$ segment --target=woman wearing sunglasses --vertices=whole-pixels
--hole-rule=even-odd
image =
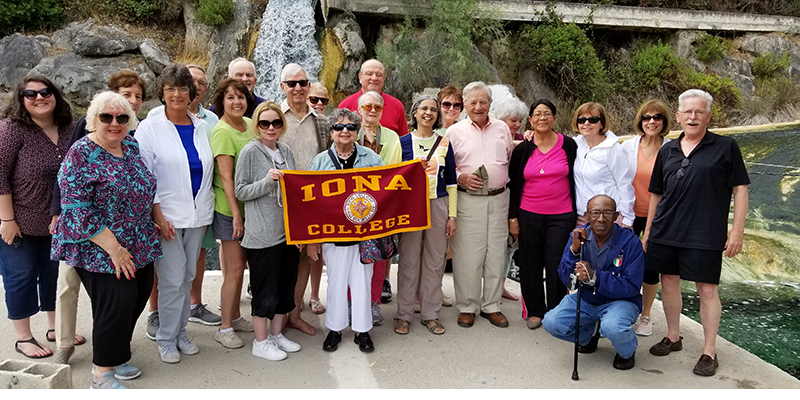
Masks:
[[[215,335],[215,340],[227,348],[241,348],[244,344],[235,331],[253,332],[254,328],[251,322],[241,316],[240,305],[244,270],[246,262],[246,253],[240,242],[244,234],[244,218],[243,203],[236,198],[234,178],[235,170],[240,152],[253,138],[250,132],[251,119],[244,116],[254,111],[254,99],[245,85],[236,79],[227,78],[218,85],[213,96],[213,109],[220,118],[211,134],[211,146],[215,162],[213,187],[215,192],[213,229],[215,238],[221,240],[220,253],[220,260],[223,276],[223,282],[221,290],[221,305],[222,323]]]
[[[87,111],[86,127],[90,134],[75,142],[67,154],[58,175],[62,198],[62,212],[55,226],[53,240],[53,258],[63,260],[74,269],[86,289],[92,303],[93,330],[92,389],[124,389],[117,379],[133,379],[141,374],[140,369],[126,365],[131,358],[131,341],[136,322],[147,303],[153,282],[154,261],[162,257],[158,231],[152,217],[153,197],[156,193],[156,178],[146,167],[141,157],[139,144],[127,133],[137,127],[136,116],[128,101],[122,96],[113,92],[102,92],[94,97]],[[128,369],[137,371],[135,377],[124,374]],[[124,366],[122,376],[118,371],[120,365]]]
[[[584,216],[588,200],[599,194],[605,194],[616,200],[619,213],[617,223],[628,227],[632,225],[634,216],[633,212],[634,192],[632,184],[633,173],[628,166],[627,156],[618,141],[618,137],[608,129],[608,120],[605,109],[601,104],[593,102],[581,104],[575,112],[573,119],[572,128],[575,133],[580,134],[574,138],[577,145],[577,155],[573,169],[575,182],[575,196],[577,215],[577,226],[581,226],[589,222]]]
[[[445,130],[457,122],[463,108],[463,97],[461,89],[451,85],[447,85],[438,92],[437,97],[442,109],[442,126],[437,133],[443,136]]]
[[[252,345],[252,355],[272,361],[279,361],[287,358],[287,353],[296,352],[301,349],[300,345],[283,336],[282,331],[286,321],[286,315],[295,308],[294,296],[300,253],[297,247],[286,243],[281,196],[280,179],[283,175],[282,170],[296,170],[295,160],[292,150],[279,140],[286,132],[285,118],[278,105],[269,101],[259,104],[254,113],[254,121],[250,129],[252,140],[240,151],[235,176],[236,198],[244,202],[244,208],[247,216],[242,244],[246,251],[250,272],[250,279],[253,296],[251,312],[255,331],[255,338]],[[269,333],[266,327],[270,319]]]
[[[354,341],[362,352],[371,352],[375,348],[368,332],[373,326],[370,309],[371,283],[373,272],[373,264],[361,264],[358,242],[338,242],[334,243],[313,244],[307,245],[307,255],[316,261],[321,253],[326,263],[328,279],[327,294],[328,308],[326,314],[326,325],[330,330],[323,344],[323,350],[331,352],[336,350],[341,339],[341,331],[349,325],[356,334]],[[382,165],[381,158],[371,150],[356,143],[361,121],[358,115],[347,109],[336,109],[330,116],[330,132],[333,142],[331,147],[315,157],[308,169],[316,171],[373,167]],[[348,286],[350,290],[352,302],[352,324],[348,318]]]
[[[651,194],[648,189],[656,157],[661,147],[669,141],[665,136],[669,133],[670,127],[669,117],[672,113],[668,106],[660,100],[649,100],[643,104],[637,113],[634,123],[634,129],[638,136],[622,143],[622,147],[626,152],[628,159],[628,165],[633,174],[632,184],[634,189],[635,197],[633,208],[635,217],[632,227],[637,235],[642,234],[646,227],[648,210]],[[659,274],[645,269],[642,289],[643,293],[643,307],[641,315],[635,329],[636,334],[649,337],[652,333],[652,323],[650,317],[651,308],[658,290]]]
[[[197,94],[193,76],[184,64],[174,63],[164,67],[156,83],[156,95],[165,106],[164,112],[146,118],[139,126],[135,136],[139,142],[144,163],[157,179],[157,191],[153,207],[153,219],[159,228],[164,257],[155,263],[157,276],[159,328],[155,334],[161,360],[166,363],[179,363],[182,353],[188,355],[198,354],[199,349],[187,336],[186,329],[190,312],[190,292],[203,237],[212,220],[214,194],[212,190],[213,160],[209,142],[210,130],[208,124],[189,111],[188,106]]]
[[[315,82],[311,84],[307,100],[310,107],[314,109],[319,115],[325,115],[325,111],[329,101],[329,92],[322,82]]]
[[[359,145],[369,148],[380,156],[384,165],[394,164],[401,161],[401,153],[397,151],[399,147],[399,139],[397,133],[381,125],[380,120],[383,114],[384,99],[379,92],[369,91],[362,94],[358,99],[358,112],[362,119],[362,126],[357,138]],[[389,275],[392,262],[385,260],[374,263],[374,272],[372,277],[371,306],[372,317],[374,325],[381,325],[383,321],[380,306],[382,291],[386,279]]]
[[[74,126],[69,105],[58,88],[45,76],[29,75],[19,84],[0,122],[0,237],[0,273],[3,281],[7,311],[15,332],[15,350],[29,358],[51,357],[52,351],[33,337],[30,326],[30,317],[41,311],[46,311],[49,331],[55,328],[56,286],[59,262],[51,260],[50,204],[58,169],[68,149]]]
[[[514,149],[509,166],[510,190],[509,221],[509,233],[519,240],[520,264],[520,284],[523,306],[523,316],[529,329],[539,328],[546,312],[556,307],[568,292],[561,282],[558,273],[558,267],[570,233],[575,228],[575,185],[573,168],[576,158],[577,145],[573,139],[554,130],[556,118],[556,106],[548,100],[540,99],[532,104],[529,111],[528,122],[533,132],[533,138],[522,142]],[[544,285],[541,278],[544,272],[545,276]]]

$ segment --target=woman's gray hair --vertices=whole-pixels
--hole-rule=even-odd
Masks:
[[[112,91],[102,91],[94,96],[87,110],[86,119],[86,130],[90,132],[96,131],[96,127],[95,122],[98,116],[105,108],[109,107],[117,111],[121,111],[128,115],[129,119],[127,126],[129,131],[135,130],[138,125],[138,120],[130,104],[122,95]]]
[[[475,81],[477,82],[472,82],[465,86],[462,91],[463,95],[464,102],[471,91],[478,89],[483,91],[487,94],[488,100],[491,105],[492,101],[492,92],[490,88],[482,81]]]
[[[684,101],[690,98],[701,98],[705,100],[707,104],[706,108],[706,112],[710,112],[713,100],[713,98],[711,94],[705,91],[698,89],[689,89],[681,94],[679,97],[679,111],[683,111],[683,105]]]
[[[328,118],[329,124],[329,131],[333,130],[332,125],[339,123],[338,121],[343,118],[348,118],[354,123],[360,125],[361,121],[360,116],[356,113],[348,109],[344,108],[336,108],[331,114]]]
[[[367,96],[372,97],[376,99],[380,106],[384,107],[384,100],[380,93],[379,93],[375,91],[369,91],[362,94],[362,95],[358,97],[357,103],[359,107],[366,103],[366,98]]]
[[[515,118],[524,121],[526,120],[528,110],[526,105],[520,100],[516,98],[509,98],[499,103],[495,112],[495,117],[500,120],[505,120],[511,118]]]
[[[156,81],[156,96],[161,100],[162,104],[166,104],[163,95],[163,90],[165,85],[170,85],[178,87],[189,87],[189,102],[193,101],[197,93],[193,77],[186,66],[180,63],[171,63],[164,67]]]
[[[410,121],[409,126],[414,129],[418,129],[417,121],[415,115],[421,103],[426,100],[433,100],[436,104],[438,110],[437,114],[437,118],[432,128],[437,129],[441,128],[443,124],[443,116],[440,104],[436,97],[431,95],[423,95],[416,99],[412,106],[410,110]]]

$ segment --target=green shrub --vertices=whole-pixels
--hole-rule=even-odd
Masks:
[[[7,35],[16,31],[32,31],[56,27],[61,22],[64,9],[57,0],[2,0],[0,3],[0,37]]]
[[[776,76],[779,73],[785,72],[791,63],[791,59],[788,52],[784,52],[780,57],[771,52],[767,52],[755,58],[752,65],[752,73],[757,78],[768,78]]]
[[[122,21],[134,23],[151,23],[159,19],[166,8],[174,8],[175,4],[170,0],[58,0],[74,20],[81,20],[92,18],[109,21]]]
[[[696,42],[698,47],[697,50],[697,60],[704,62],[714,62],[723,58],[730,47],[730,44],[722,38],[708,34],[704,34],[697,38]]]
[[[675,77],[685,66],[685,62],[675,54],[669,45],[663,44],[659,41],[657,44],[648,46],[635,52],[632,57],[629,71],[636,86],[633,90],[642,91],[656,88],[661,84],[662,80],[668,80]]]
[[[232,0],[191,0],[196,9],[196,17],[199,22],[207,25],[214,26],[223,25],[233,20],[234,14],[234,8]]]
[[[684,75],[684,85],[685,89],[696,88],[704,90],[710,93],[714,99],[712,106],[712,112],[715,124],[718,126],[723,126],[728,124],[728,110],[735,110],[740,108],[742,104],[742,96],[741,91],[730,78],[707,74],[691,70],[689,73]]]

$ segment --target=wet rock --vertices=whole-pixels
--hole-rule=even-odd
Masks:
[[[362,32],[352,13],[339,13],[329,17],[327,26],[332,27],[334,33],[338,39],[345,56],[344,64],[338,74],[336,83],[335,92],[353,93],[361,89],[357,78],[361,65],[365,61],[366,51],[366,46],[362,37]]]
[[[139,49],[145,61],[154,72],[158,75],[166,65],[170,64],[170,59],[168,55],[163,52],[153,40],[148,38],[146,39],[140,44]]]
[[[0,88],[4,88],[7,90],[13,90],[21,79],[46,56],[46,48],[41,41],[34,38],[15,33],[15,34],[0,39]]]

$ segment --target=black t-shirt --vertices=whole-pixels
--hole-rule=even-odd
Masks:
[[[713,250],[723,250],[727,239],[729,213],[733,187],[750,183],[738,144],[732,138],[716,135],[708,130],[700,142],[688,157],[684,157],[680,144],[685,134],[663,146],[660,150],[656,159],[649,187],[650,192],[664,195],[658,204],[648,240],[655,243],[696,249]]]

